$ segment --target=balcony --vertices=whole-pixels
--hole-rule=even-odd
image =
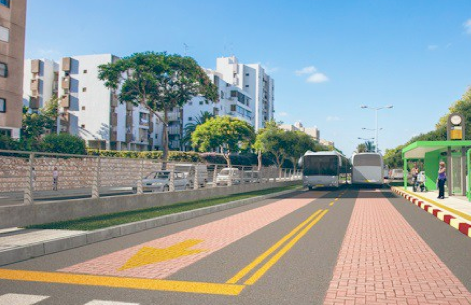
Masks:
[[[40,108],[40,103],[39,98],[35,97],[30,97],[29,104],[29,108],[33,109],[35,110]]]
[[[30,83],[31,95],[33,97],[39,97],[39,79],[32,79]]]
[[[133,125],[133,119],[132,115],[126,115],[126,127],[127,125],[129,127]]]
[[[40,73],[40,60],[38,59],[34,60],[31,60],[31,73]]]
[[[169,122],[176,121],[180,121],[181,118],[180,113],[181,112],[171,112],[173,113],[168,113],[168,117],[167,117]]]
[[[126,133],[126,142],[132,142],[134,141],[134,137],[132,133]]]
[[[116,131],[112,131],[110,134],[110,141],[112,141],[116,142],[117,140],[117,133]]]
[[[172,127],[168,127],[168,133],[171,135],[180,135],[180,130],[181,130],[180,126],[170,126]]]
[[[66,89],[69,90],[70,88],[70,76],[66,76],[62,78],[61,87],[62,89]]]
[[[111,113],[110,121],[110,125],[113,126],[117,126],[118,118],[118,114],[116,113]]]
[[[63,58],[62,59],[62,71],[69,72],[71,69],[71,58],[69,57],[65,57]]]
[[[60,107],[67,108],[71,107],[70,106],[70,95],[68,94],[62,96],[59,103]]]

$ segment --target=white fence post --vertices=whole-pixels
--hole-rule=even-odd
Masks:
[[[211,186],[216,187],[217,185],[217,171],[218,165],[216,164],[214,168],[213,175],[213,185]]]
[[[101,164],[101,159],[99,155],[96,160],[95,173],[92,186],[92,198],[98,198],[100,197],[99,194],[100,176]]]
[[[172,168],[170,172],[169,190],[170,192],[174,192],[175,191],[174,176],[174,168]]]
[[[139,177],[137,185],[137,194],[143,194],[143,175],[144,163],[144,159],[141,159],[139,163]]]
[[[28,169],[26,179],[27,177],[27,183],[26,188],[24,194],[24,203],[27,204],[33,204],[34,202],[33,194],[34,188],[34,182],[36,174],[34,168],[34,154],[30,154],[29,157],[29,167]]]
[[[198,168],[198,164],[196,164],[195,167],[194,176],[193,185],[193,189],[195,190],[199,189],[199,178],[198,176],[199,172]]]

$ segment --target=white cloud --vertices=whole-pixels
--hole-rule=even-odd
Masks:
[[[282,112],[278,113],[278,116],[284,117],[290,115],[286,112]]]
[[[465,29],[468,34],[471,34],[471,19],[468,19],[463,25]]]
[[[310,74],[315,72],[318,70],[313,66],[309,66],[305,67],[300,70],[295,71],[295,74],[299,76],[302,75],[306,74]]]
[[[437,49],[438,49],[438,45],[430,45],[426,48],[430,51],[433,51]]]
[[[340,121],[340,118],[337,116],[328,116],[326,119],[327,123],[328,122]]]
[[[325,74],[321,73],[315,73],[308,77],[309,78],[305,81],[312,83],[321,83],[329,81],[329,79]]]

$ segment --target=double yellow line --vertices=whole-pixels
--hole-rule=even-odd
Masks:
[[[271,254],[275,253],[265,264],[253,273],[244,283],[244,285],[252,285],[255,283],[272,267],[311,229],[328,211],[328,209],[324,210],[319,210],[314,213],[308,218],[266,251],[245,267],[225,283],[228,284],[236,284],[249,274],[258,266],[268,258]],[[282,247],[276,254],[275,252],[281,247]]]

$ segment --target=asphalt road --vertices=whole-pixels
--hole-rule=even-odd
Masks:
[[[0,279],[0,305],[35,304],[105,305],[110,304],[298,304],[323,304],[357,197],[387,198],[420,236],[464,285],[467,289],[471,291],[471,239],[403,199],[395,196],[388,189],[377,192],[360,192],[356,189],[342,189],[331,191],[298,192],[246,206],[212,214],[123,237],[6,266],[2,269],[16,270],[17,280]],[[141,254],[137,263],[126,257],[126,264],[142,264],[138,266],[106,268],[124,257],[128,248],[137,248]],[[162,257],[158,264],[145,263],[149,252]],[[198,240],[191,236],[197,232],[207,240]],[[153,273],[163,275],[157,280],[148,279]],[[96,283],[90,273],[101,276]],[[118,272],[129,272],[120,277],[112,275]],[[129,276],[133,270],[140,270],[136,276]],[[5,278],[5,272],[0,269],[0,278]],[[157,240],[152,248],[148,242]],[[63,271],[72,268],[80,272]],[[186,251],[195,251],[184,257]]]

